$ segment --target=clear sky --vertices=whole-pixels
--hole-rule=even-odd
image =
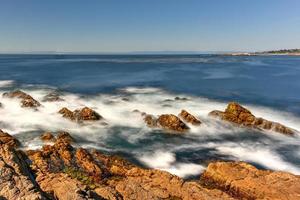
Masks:
[[[230,51],[265,50],[287,48],[300,48],[300,0],[44,0],[0,0],[0,52],[29,51],[101,52],[159,51]]]

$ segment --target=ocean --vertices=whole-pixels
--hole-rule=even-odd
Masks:
[[[211,160],[241,160],[251,163],[260,168],[287,171],[300,175],[300,134],[291,137],[272,132],[264,132],[238,127],[210,118],[207,114],[213,110],[224,110],[228,102],[235,101],[250,109],[254,115],[278,122],[300,131],[300,57],[292,56],[232,56],[210,55],[0,55],[0,93],[20,89],[26,92],[44,105],[37,111],[20,107],[19,100],[0,97],[0,101],[3,106],[0,110],[0,129],[16,136],[22,142],[24,150],[40,148],[43,144],[39,137],[44,131],[67,131],[77,140],[77,144],[86,148],[94,148],[107,153],[120,155],[141,166],[165,170],[184,178],[198,177]],[[170,135],[161,130],[148,128],[139,113],[131,112],[136,109],[154,115],[167,114],[178,114],[184,108],[204,122],[198,127],[193,125],[188,133],[181,135]],[[106,126],[101,122],[90,122],[83,124],[78,124],[61,117],[57,112],[61,107],[67,107],[72,110],[89,106],[105,118]],[[41,102],[44,96],[52,91],[58,92],[65,101],[59,102]],[[174,100],[177,96],[187,100]]]

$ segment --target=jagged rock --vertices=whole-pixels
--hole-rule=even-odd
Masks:
[[[181,113],[180,112],[178,116],[184,120],[185,121],[192,124],[192,125],[196,125],[196,126],[201,124],[201,121],[191,114],[186,111],[187,110],[182,110]]]
[[[5,144],[6,145],[13,147],[18,147],[20,143],[19,142],[18,140],[9,134],[5,132],[3,132],[0,128],[0,146]]]
[[[73,137],[67,132],[64,132],[62,131],[58,133],[57,138],[58,141],[63,141],[69,143],[71,143],[75,141]]]
[[[41,193],[31,178],[32,176],[29,171],[26,163],[20,154],[12,146],[5,144],[0,144],[0,196],[4,199],[9,199],[7,200],[14,199],[35,200],[46,199]]]
[[[189,128],[187,125],[176,116],[172,114],[163,114],[162,116],[161,114],[157,120],[157,121],[159,125],[160,126],[165,129],[178,132],[185,132],[190,129]]]
[[[60,97],[58,93],[54,92],[52,92],[50,93],[45,96],[44,95],[43,102],[51,102],[64,101],[64,99]]]
[[[253,166],[249,164],[241,162],[218,162],[209,164],[206,170],[201,177],[201,178],[209,187],[213,187],[225,191],[229,194],[240,199],[268,199],[295,200],[300,199],[300,176],[293,175],[289,173],[283,172],[277,172],[266,170],[259,170]]]
[[[237,103],[233,102],[232,102],[230,103],[229,103],[225,111],[225,112],[220,111],[216,111],[216,110],[209,113],[210,116],[219,118],[226,121],[243,126],[249,127],[266,130],[273,130],[273,131],[288,135],[293,135],[296,131],[279,123],[266,120],[267,119],[259,118],[255,117],[251,112]]]
[[[73,112],[68,109],[64,107],[65,108],[60,109],[58,113],[62,114],[63,116],[64,117],[74,121],[87,121],[85,120],[92,121],[99,120],[103,118],[103,117],[93,110],[87,107],[81,108],[83,109],[78,109],[74,111]]]
[[[3,95],[4,97],[13,98],[17,98],[21,99],[21,106],[23,107],[27,107],[36,108],[42,105],[36,100],[32,97],[24,92],[20,90],[16,90],[16,91],[5,93]]]
[[[54,141],[55,139],[51,132],[46,132],[44,133],[40,136],[41,140],[46,141]]]

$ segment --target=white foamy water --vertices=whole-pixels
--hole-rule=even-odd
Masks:
[[[0,80],[0,88],[7,87],[9,87],[13,85],[14,83],[14,81],[12,80]]]
[[[203,171],[206,168],[201,165],[192,163],[186,163],[176,162],[176,158],[174,153],[158,150],[151,154],[145,154],[138,158],[141,161],[149,167],[162,170],[167,171],[180,177],[185,177],[193,175],[197,175]]]
[[[118,94],[102,94],[90,96],[84,96],[68,93],[62,93],[61,97],[66,100],[61,102],[42,102],[44,96],[49,93],[50,89],[34,88],[23,90],[42,103],[41,107],[36,111],[26,108],[21,108],[19,99],[11,99],[0,96],[0,101],[3,106],[0,110],[0,128],[12,134],[22,136],[25,148],[35,149],[40,148],[43,144],[39,139],[39,135],[44,131],[56,131],[63,130],[84,139],[83,146],[97,148],[102,150],[126,152],[151,168],[161,169],[183,177],[200,174],[205,167],[200,161],[213,158],[217,159],[219,155],[226,156],[230,159],[252,162],[270,169],[288,171],[296,174],[300,174],[299,154],[300,144],[299,136],[291,137],[271,132],[259,133],[244,129],[235,127],[229,124],[210,118],[206,115],[213,110],[224,110],[227,104],[205,98],[179,94],[173,94],[158,88],[137,88],[131,87],[122,89]],[[170,136],[162,138],[163,133],[154,131],[146,126],[140,114],[132,111],[137,110],[155,115],[168,113],[177,115],[183,108],[198,117],[203,123],[200,127],[190,125],[190,132],[182,136]],[[265,107],[253,105],[243,105],[248,108],[257,116],[281,123],[300,131],[300,119],[292,114]],[[78,124],[61,117],[57,112],[63,107],[74,110],[85,106],[90,107],[103,116],[107,126],[100,121]],[[188,100],[174,100],[176,96],[188,98]],[[176,157],[181,154],[181,160]],[[1,93],[6,92],[3,88]],[[277,147],[285,150],[277,149]]]

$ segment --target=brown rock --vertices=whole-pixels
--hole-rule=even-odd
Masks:
[[[42,105],[36,100],[34,98],[27,94],[22,91],[18,90],[12,92],[6,93],[3,94],[4,97],[13,98],[17,98],[21,99],[21,106],[23,107],[27,107],[36,108]]]
[[[5,132],[3,132],[0,128],[0,146],[3,145],[7,145],[13,147],[18,147],[20,143],[19,142],[18,140],[9,134]]]
[[[210,116],[219,118],[223,120],[237,124],[243,126],[249,127],[266,130],[273,130],[273,131],[288,135],[293,135],[296,131],[290,128],[276,122],[269,121],[265,119],[256,117],[248,110],[237,103],[233,102],[232,102],[230,103],[229,103],[225,111],[226,112],[218,111],[213,111],[209,113]]]
[[[47,141],[54,141],[55,139],[51,132],[46,132],[42,134],[40,138],[42,139],[40,140]]]
[[[26,163],[16,150],[13,149],[12,146],[6,145],[0,145],[0,197],[4,199],[9,199],[7,200],[14,199],[35,200],[46,199],[39,191],[34,182],[30,178],[32,176],[29,171]]]
[[[62,131],[58,133],[57,138],[58,141],[63,141],[69,143],[71,143],[75,141],[73,137],[67,132],[64,132]]]
[[[83,109],[78,109],[74,111],[73,112],[68,109],[64,107],[58,113],[62,114],[63,116],[64,117],[74,121],[93,121],[102,119],[103,117],[93,110],[87,107],[81,108]]]
[[[144,116],[144,120],[147,126],[151,128],[154,128],[158,126],[157,122],[157,118],[152,115],[147,114]]]
[[[72,111],[65,107],[58,111],[59,114],[63,114],[61,115],[65,118],[67,118],[71,120],[75,120],[75,119],[74,115]]]
[[[176,116],[172,114],[162,114],[164,115],[160,115],[157,121],[160,126],[165,129],[178,132],[185,132],[190,128]]]
[[[196,126],[201,124],[200,120],[196,118],[196,117],[189,113],[185,110],[182,110],[181,113],[180,112],[178,116],[184,120],[184,121],[193,124],[191,125],[196,125]]]
[[[203,174],[201,178],[205,182],[212,187],[225,191],[229,194],[240,199],[268,199],[295,200],[300,199],[300,176],[296,176],[289,173],[283,172],[276,172],[265,170],[259,170],[253,166],[249,164],[241,162],[218,162],[214,163],[211,163]]]

